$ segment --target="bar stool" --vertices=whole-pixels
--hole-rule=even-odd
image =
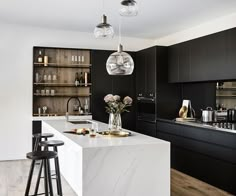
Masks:
[[[43,141],[39,143],[39,145],[44,147],[44,150],[48,150],[49,147],[53,147],[54,152],[58,153],[58,151],[57,147],[60,146],[64,145],[64,142],[59,140],[50,140],[48,141]],[[62,193],[61,178],[60,174],[59,159],[57,156],[54,160],[55,162],[55,173],[56,171],[55,177],[56,175],[57,191],[58,195],[60,196],[64,195]],[[35,191],[36,190],[35,194],[37,194],[39,183],[40,182],[37,182]],[[37,179],[40,179],[41,175],[41,173],[39,173],[39,178]],[[41,164],[40,171],[40,172],[43,170],[41,169],[42,165]]]
[[[49,140],[47,139],[54,136],[54,134],[50,133],[36,133],[38,134],[33,134],[33,136],[36,140],[35,139],[35,143],[33,151],[37,151],[39,144],[39,143],[43,138],[45,142],[46,141]]]
[[[37,160],[41,160],[43,162],[41,163],[44,167],[44,183],[45,193],[37,194],[33,194],[36,195],[40,195],[45,194],[45,196],[48,196],[50,192],[50,196],[53,196],[53,192],[51,176],[50,165],[49,159],[56,158],[57,158],[57,152],[51,151],[34,151],[36,152],[31,152],[26,154],[26,156],[27,158],[32,160],[32,161],[28,178],[25,192],[25,196],[29,196],[29,194],[31,183],[35,165],[35,163]],[[48,192],[48,188],[49,186],[49,190]],[[38,172],[40,172],[43,170],[41,169],[42,170]]]

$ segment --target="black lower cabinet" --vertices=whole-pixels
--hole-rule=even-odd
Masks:
[[[32,134],[35,134],[43,132],[42,131],[42,122],[40,121],[32,121]],[[35,140],[32,136],[32,141],[33,139],[32,144],[32,151],[34,148]]]
[[[236,134],[233,134],[225,132],[197,127],[194,127],[186,125],[181,125],[174,122],[168,121],[157,120],[157,137],[161,139],[166,140],[171,142],[171,167],[189,175],[199,179],[212,185],[220,188],[231,193],[236,194],[236,184],[235,180],[236,172]]]
[[[156,137],[156,123],[150,122],[139,120],[137,120],[136,123],[136,131],[139,133],[141,133],[149,136]]]

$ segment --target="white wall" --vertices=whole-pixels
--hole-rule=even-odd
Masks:
[[[236,13],[221,17],[216,19],[205,23],[183,31],[177,32],[173,34],[162,37],[155,40],[155,45],[169,46],[175,44],[179,43],[193,39],[200,37],[218,32],[235,27],[236,27]]]
[[[32,126],[32,122],[31,118],[32,112],[32,52],[33,46],[46,46],[78,48],[109,49],[116,49],[117,45],[117,39],[111,40],[98,40],[94,39],[93,34],[81,33],[69,31],[53,30],[20,26],[18,25],[13,25],[1,24],[0,33],[0,112],[0,160],[9,160],[25,158],[25,153],[31,150]],[[131,50],[133,51],[153,45],[153,41],[151,40],[136,39],[132,38],[123,38],[125,50]]]

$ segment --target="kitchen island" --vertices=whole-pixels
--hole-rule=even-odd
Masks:
[[[94,196],[98,195],[105,196],[142,196],[146,195],[151,196],[170,196],[170,143],[165,141],[147,136],[134,132],[128,137],[114,137],[99,135],[92,139],[89,135],[77,135],[63,132],[76,128],[85,128],[91,126],[88,124],[73,124],[64,120],[50,120],[46,121],[42,121],[42,132],[54,133],[54,139],[64,140],[65,144],[59,148],[59,156],[61,173],[77,194],[79,196]],[[108,129],[107,124],[96,121],[100,132]]]

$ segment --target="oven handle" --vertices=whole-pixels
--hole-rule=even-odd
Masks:
[[[137,100],[140,101],[149,101],[154,102],[156,100],[153,98],[141,97],[137,97]]]

